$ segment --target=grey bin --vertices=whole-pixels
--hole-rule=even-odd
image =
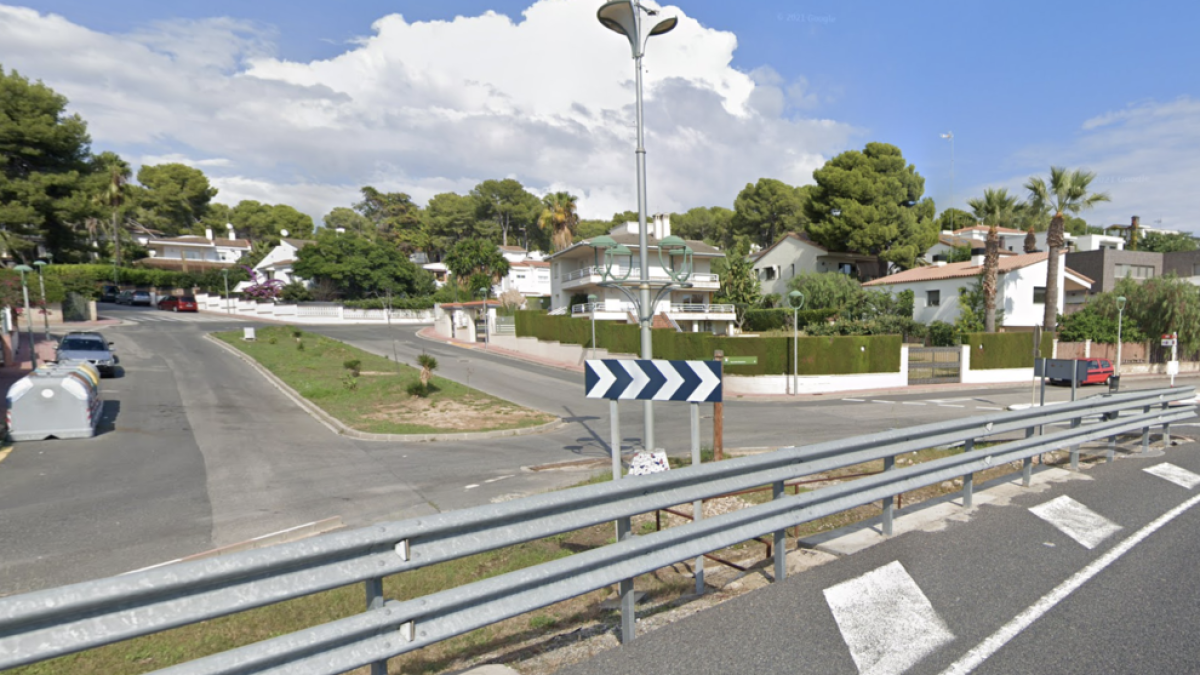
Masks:
[[[52,437],[61,439],[86,438],[94,436],[101,414],[102,403],[98,386],[100,379],[99,371],[89,363],[80,361],[65,361],[55,364],[48,364],[12,384],[7,395],[7,420],[10,438],[14,441],[42,440]]]

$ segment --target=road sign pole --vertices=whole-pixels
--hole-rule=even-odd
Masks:
[[[1171,361],[1175,364],[1177,364],[1177,342],[1178,342],[1177,333],[1173,333],[1171,347],[1172,352]],[[1175,378],[1177,365],[1175,367],[1169,368],[1170,372],[1170,386],[1175,387]]]
[[[723,402],[715,402],[713,405],[713,437],[714,457],[715,461],[721,461],[723,458]],[[716,350],[714,353],[714,359],[720,364],[720,376],[723,382],[723,361],[724,355],[722,350]]]
[[[621,453],[620,450],[621,445],[618,402],[617,400],[611,398],[610,403],[610,449],[612,457],[612,461],[613,481],[620,480],[622,475]]]
[[[699,403],[689,403],[691,427],[691,454],[692,466],[699,466],[701,462],[700,435],[700,416]],[[696,595],[703,595],[705,587],[704,576],[704,556],[700,555],[695,559],[694,566],[695,588]],[[703,519],[703,499],[698,499],[693,502],[693,523],[698,522]]]
[[[633,579],[625,579],[618,582],[618,594],[621,618],[621,643],[627,642],[634,638],[636,615]],[[618,400],[610,398],[610,450],[612,457],[613,481],[622,479],[621,450],[621,443]],[[616,538],[618,542],[627,538],[631,531],[631,518],[625,517],[616,520]]]

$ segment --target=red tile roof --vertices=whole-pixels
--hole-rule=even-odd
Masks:
[[[979,276],[983,271],[983,266],[974,264],[970,260],[938,266],[929,266],[911,269],[867,282],[863,286],[877,286],[906,284],[953,278],[961,278]],[[1026,267],[1047,260],[1048,252],[1016,255],[1000,258],[997,272],[1002,273]],[[1095,283],[1092,279],[1067,268],[1067,272],[1089,284]]]

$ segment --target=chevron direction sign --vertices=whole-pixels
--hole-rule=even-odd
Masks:
[[[628,360],[607,359],[585,361],[585,389],[587,398],[670,401],[698,403],[722,401],[721,364],[717,361],[648,360]]]

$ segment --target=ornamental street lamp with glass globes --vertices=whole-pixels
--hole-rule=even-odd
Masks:
[[[44,317],[44,333],[46,341],[50,339],[49,322],[48,318],[49,316],[44,281],[43,268],[48,262],[41,260],[36,260],[33,264],[37,269],[39,277],[39,283],[41,296],[43,317]]]
[[[34,342],[32,320],[28,289],[26,279],[26,273],[31,273],[34,269],[26,265],[22,264],[12,268],[20,273],[26,318],[28,339],[32,369],[37,370],[37,357]]]
[[[805,301],[805,297],[803,293],[797,290],[793,290],[788,294],[789,302],[793,309],[793,364],[792,395],[797,395],[798,385],[798,312],[803,306]]]
[[[630,44],[635,67],[636,123],[636,146],[635,151],[638,195],[639,251],[640,272],[637,286],[641,328],[641,358],[652,359],[651,322],[647,315],[652,317],[651,286],[649,277],[648,254],[645,152],[644,143],[642,61],[646,43],[651,36],[665,34],[674,28],[678,21],[675,17],[660,20],[647,32],[643,32],[642,13],[655,18],[659,11],[642,6],[638,0],[613,0],[602,5],[597,12],[597,18],[605,27],[624,36]],[[646,450],[655,451],[652,401],[644,401],[645,435]]]
[[[1117,352],[1115,374],[1119,378],[1121,373],[1122,353],[1122,326],[1123,314],[1127,301],[1126,296],[1117,296],[1116,301],[1118,312],[1118,317]]]

